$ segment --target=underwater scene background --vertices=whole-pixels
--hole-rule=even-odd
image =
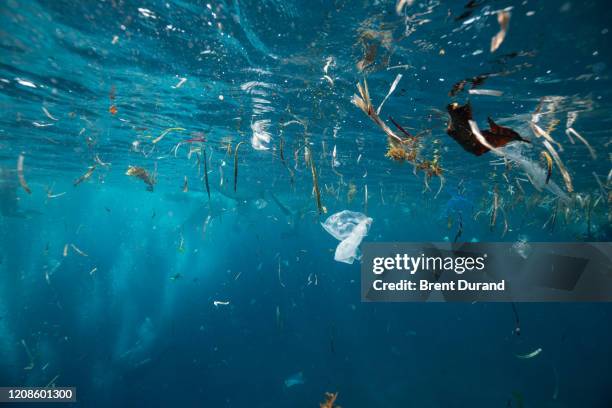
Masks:
[[[361,303],[359,265],[334,261],[337,240],[320,226],[328,216],[346,209],[366,214],[373,220],[364,241],[503,241],[524,244],[542,241],[610,241],[611,34],[612,11],[607,1],[418,0],[414,1],[292,1],[2,0],[0,8],[0,386],[77,386],[78,406],[315,407],[337,391],[336,405],[348,407],[612,407],[612,308],[611,304]],[[473,119],[494,149],[478,155],[469,149],[483,148],[467,119]],[[473,117],[451,117],[448,113],[469,103]],[[495,144],[508,129],[525,139]],[[538,349],[543,350],[531,359],[516,358]],[[453,125],[474,145],[453,134]]]

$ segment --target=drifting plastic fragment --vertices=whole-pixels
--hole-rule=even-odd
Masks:
[[[334,260],[341,262],[351,264],[356,260],[361,260],[361,253],[359,249],[361,242],[368,232],[373,220],[362,213],[345,210],[330,216],[322,225],[325,230],[335,238],[341,241],[336,248]]]
[[[73,244],[70,244],[70,247],[76,252],[80,255],[84,257],[88,257],[88,254],[83,251],[77,247]]]
[[[500,26],[500,31],[492,38],[490,52],[492,53],[496,51],[502,43],[504,41],[508,27],[511,15],[510,12],[504,10],[497,13],[497,19]]]
[[[401,15],[402,11],[404,8],[405,7],[410,7],[414,2],[414,0],[398,0],[396,4],[396,11],[398,15]]]
[[[521,354],[516,354],[516,357],[520,359],[530,359],[535,357],[541,353],[542,352],[542,348],[539,348],[527,354],[519,355]]]
[[[271,120],[267,119],[263,119],[261,120],[257,120],[251,123],[251,127],[252,133],[251,143],[252,147],[256,150],[269,150],[269,147],[267,145],[271,140],[271,135],[268,130]]]
[[[358,107],[385,132],[391,142],[396,143],[402,143],[403,139],[394,133],[380,118],[373,108],[369,93],[367,82],[365,79],[364,84],[358,83],[357,85],[359,96],[355,93],[350,101]]]
[[[24,348],[29,359],[29,365],[25,367],[24,366],[24,370],[30,370],[34,368],[34,359],[32,354],[24,339],[22,339],[21,342]]]
[[[502,91],[487,89],[469,89],[468,92],[470,94],[477,95],[494,96],[498,97],[503,95]]]
[[[215,307],[222,306],[226,306],[230,304],[230,302],[228,301],[222,301],[216,300],[212,302]]]
[[[26,193],[31,194],[31,190],[27,184],[26,180],[25,180],[23,172],[24,162],[24,155],[20,154],[18,158],[17,165],[17,171],[19,182],[21,186],[24,190]]]
[[[393,93],[402,77],[402,74],[398,74],[392,84],[387,94],[379,106],[376,112],[377,115],[380,115],[380,112],[384,104],[391,94]]]
[[[155,139],[154,139],[152,143],[155,144],[162,140],[169,132],[174,131],[185,131],[185,128],[175,127],[173,128],[169,128],[165,130]]]
[[[304,384],[305,380],[304,379],[303,372],[299,372],[290,376],[284,381],[285,387],[289,388],[293,386]]]
[[[178,83],[176,85],[172,86],[172,88],[177,89],[181,87],[187,80],[187,78],[180,78]]]
[[[57,121],[58,119],[51,115],[51,114],[43,105],[42,109],[44,113],[48,118],[52,120]]]

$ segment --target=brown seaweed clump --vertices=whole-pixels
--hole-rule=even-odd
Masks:
[[[338,394],[338,392],[334,393],[325,392],[325,401],[321,403],[320,404],[320,408],[341,408],[340,406],[336,405],[335,404]]]
[[[469,102],[464,105],[460,105],[456,103],[449,104],[447,108],[450,118],[447,130],[447,134],[449,135],[467,151],[477,156],[479,156],[491,150],[479,142],[473,133],[469,123],[473,118],[471,106]],[[511,142],[516,141],[529,142],[512,129],[498,125],[489,117],[488,121],[490,129],[481,131],[483,136],[490,145],[496,148],[502,147]]]
[[[152,191],[154,186],[156,182],[155,177],[152,177],[144,168],[135,166],[128,166],[128,169],[125,174],[129,176],[135,177],[140,179],[144,181],[147,186],[147,190]]]

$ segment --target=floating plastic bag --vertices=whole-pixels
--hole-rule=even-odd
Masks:
[[[299,372],[295,374],[294,374],[287,378],[284,382],[286,387],[289,388],[293,386],[298,385],[304,384],[305,380],[304,379],[303,372]]]
[[[331,215],[321,226],[335,238],[341,241],[336,248],[334,260],[351,264],[356,260],[361,260],[361,254],[359,246],[363,238],[368,232],[373,219],[361,213],[345,210],[338,213]]]

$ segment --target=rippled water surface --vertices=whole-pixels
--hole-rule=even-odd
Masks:
[[[337,241],[319,225],[330,215],[349,208],[374,219],[365,241],[609,241],[611,234],[611,10],[606,1],[381,1],[121,1],[5,0],[0,7],[0,385],[76,386],[81,406],[317,407],[326,392],[339,392],[338,403],[344,407],[610,407],[611,308],[604,304],[480,304],[361,304],[359,265],[334,262]],[[447,134],[449,104],[469,104],[480,130],[493,129],[487,118],[525,138],[476,157]],[[367,84],[372,106],[366,113],[355,104],[358,83]],[[544,351],[532,360],[515,358],[538,348]],[[518,315],[522,334],[515,332]]]

